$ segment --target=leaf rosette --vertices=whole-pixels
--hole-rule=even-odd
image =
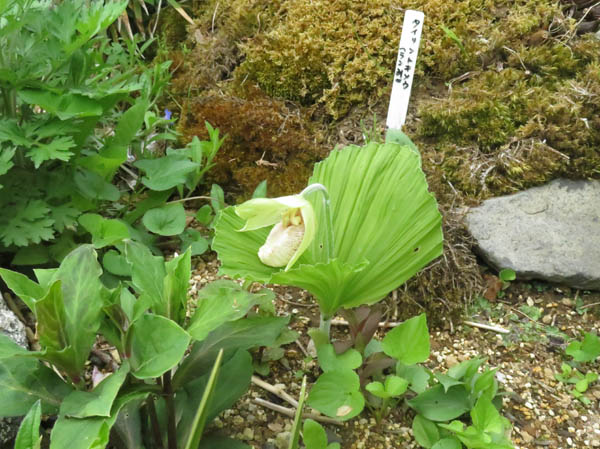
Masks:
[[[253,226],[251,221],[261,219],[249,217],[244,211],[257,205],[256,200],[222,210],[217,222],[213,246],[221,261],[221,273],[232,277],[267,283],[291,285],[306,289],[316,297],[324,316],[330,317],[341,308],[350,308],[377,302],[442,253],[443,239],[440,214],[434,197],[429,193],[419,154],[408,147],[390,143],[381,144],[371,143],[364,147],[352,146],[333,151],[328,158],[316,165],[307,189],[302,194],[284,198],[309,201],[314,227],[310,239],[304,239],[299,250],[285,266],[273,267],[260,262],[259,251],[286,208],[273,206],[282,203],[282,198],[264,201],[264,215],[260,226]],[[327,193],[309,187],[316,184],[324,186]]]

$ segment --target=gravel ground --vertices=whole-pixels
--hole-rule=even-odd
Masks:
[[[504,328],[508,333],[485,330],[462,323],[448,323],[441,329],[431,329],[432,353],[426,366],[443,371],[467,358],[486,357],[489,366],[498,368],[497,379],[505,392],[503,413],[513,424],[512,438],[516,448],[529,449],[551,448],[556,449],[600,447],[600,382],[593,383],[584,395],[591,401],[586,406],[568,392],[573,388],[554,379],[562,363],[568,359],[564,353],[565,346],[584,331],[600,332],[600,294],[576,291],[533,282],[515,282],[506,290],[503,298],[491,301],[479,300],[468,312],[468,320]],[[305,354],[309,345],[308,329],[316,324],[318,312],[307,293],[297,289],[275,286],[278,314],[292,315],[291,327],[300,333],[299,341],[285,346],[285,356],[279,360],[270,363],[270,373],[260,378],[273,385],[280,387],[297,399],[303,372],[311,383],[320,374],[314,360],[308,360]],[[247,394],[230,410],[225,411],[211,426],[221,432],[243,440],[256,449],[286,448],[293,419],[255,403],[258,398],[289,408],[279,397],[253,384]],[[358,417],[341,425],[325,425],[331,440],[340,442],[342,447],[350,449],[407,448],[419,447],[412,438],[411,424],[413,415],[409,409],[398,407],[379,427],[366,410]],[[218,261],[209,257],[198,261],[192,280],[192,294],[208,282],[217,278]],[[600,372],[600,363],[584,365],[587,371]],[[337,326],[332,334],[344,334],[344,326]]]

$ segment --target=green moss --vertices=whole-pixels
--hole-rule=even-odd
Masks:
[[[388,97],[404,12],[403,8],[423,10],[426,16],[417,73],[447,79],[495,62],[502,57],[502,47],[520,45],[524,36],[548,26],[555,14],[559,11],[557,2],[549,0],[494,1],[490,0],[405,0],[399,5],[391,0],[383,0],[376,3],[356,0],[289,0],[282,2],[281,19],[269,32],[250,40],[242,46],[246,59],[234,74],[239,83],[254,81],[269,95],[307,105],[316,103],[324,105],[328,113],[335,118],[343,117],[356,104],[374,105],[379,99]],[[442,26],[451,29],[463,43],[465,52],[443,32]]]
[[[519,53],[509,52],[504,70],[483,72],[458,86],[454,86],[451,94],[442,100],[425,102],[421,107],[419,134],[443,156],[442,170],[445,177],[453,186],[469,196],[488,196],[511,192],[542,183],[559,176],[581,177],[597,177],[600,173],[600,104],[597,100],[597,94],[600,90],[600,42],[587,36],[571,47],[551,42],[535,47],[521,48]],[[590,50],[590,45],[599,50],[595,55]]]

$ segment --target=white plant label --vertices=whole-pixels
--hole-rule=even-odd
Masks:
[[[397,60],[394,74],[394,78],[391,96],[389,105],[386,126],[390,129],[401,129],[405,123],[416,63],[423,26],[424,18],[423,12],[412,10],[407,10],[404,18]]]

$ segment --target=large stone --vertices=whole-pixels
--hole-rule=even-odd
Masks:
[[[27,338],[24,325],[17,317],[7,306],[0,294],[0,332],[7,336],[24,348],[28,348]],[[0,448],[4,447],[14,439],[18,430],[21,418],[0,418]]]
[[[578,181],[559,179],[540,187],[536,187],[513,195],[485,200],[481,206],[471,209],[466,217],[467,226],[475,239],[481,256],[496,269],[511,268],[516,272],[519,279],[539,279],[583,289],[600,290],[600,181]]]

